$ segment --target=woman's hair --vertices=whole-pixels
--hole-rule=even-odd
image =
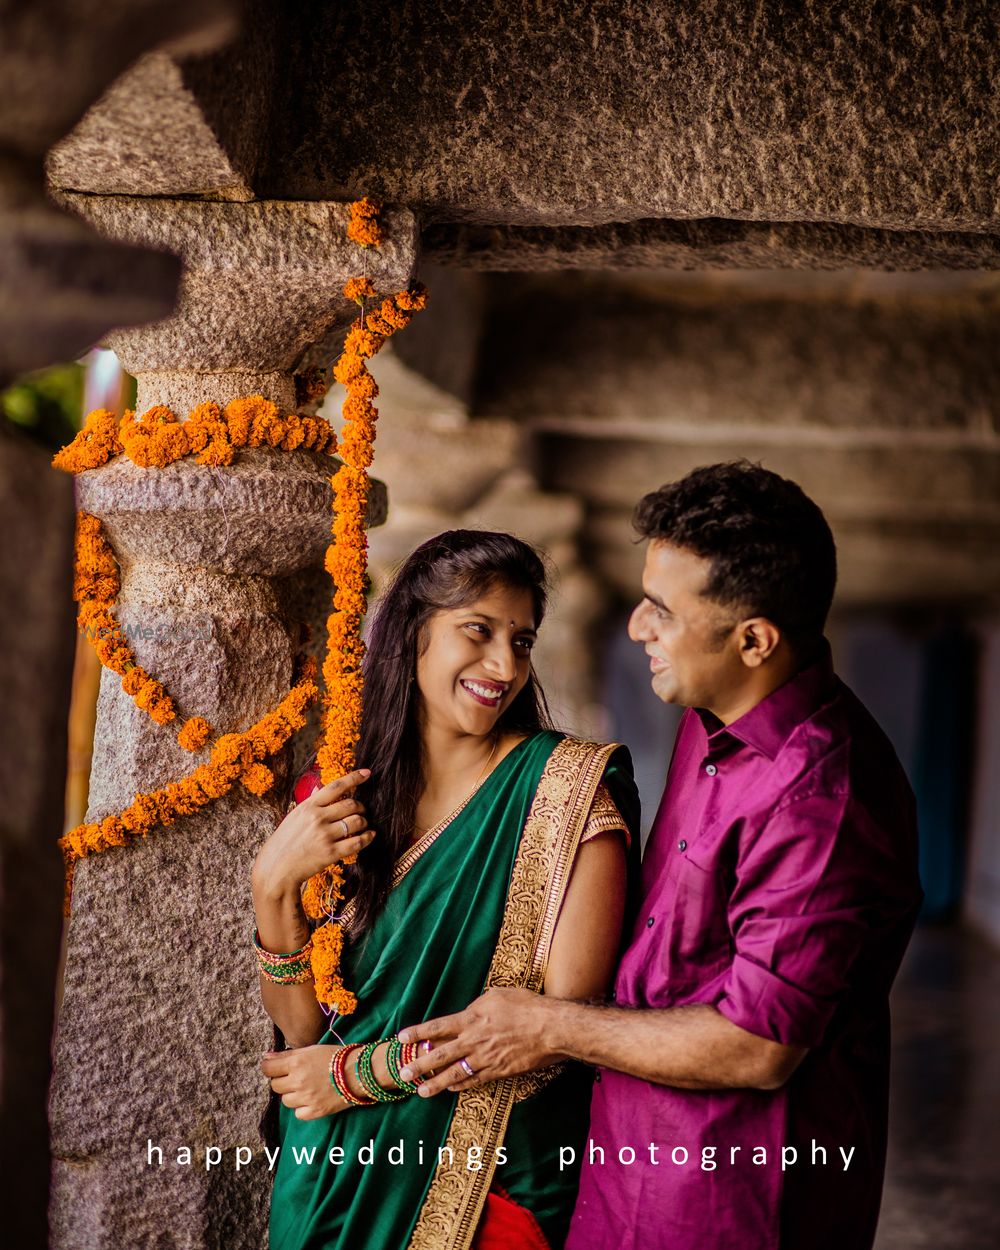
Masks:
[[[435,612],[467,605],[497,587],[528,590],[532,596],[536,628],[541,625],[547,602],[546,568],[533,547],[507,533],[453,529],[424,542],[406,559],[380,597],[367,636],[361,733],[356,756],[359,766],[371,769],[371,781],[358,788],[357,798],[365,804],[368,822],[378,835],[347,871],[348,888],[356,903],[351,932],[356,935],[370,927],[386,903],[394,864],[408,845],[413,834],[417,805],[423,789],[422,741],[418,723],[419,692],[416,680],[417,658],[427,646],[426,626]],[[530,734],[551,726],[544,694],[532,667],[527,683],[497,721],[499,732]]]

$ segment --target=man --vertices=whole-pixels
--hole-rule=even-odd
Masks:
[[[615,982],[614,1006],[553,1000],[516,990],[490,992],[461,1014],[404,1031],[404,1040],[432,1039],[433,1051],[412,1064],[415,1073],[437,1072],[421,1092],[459,1089],[571,1058],[596,1066],[591,1136],[567,1250],[867,1250],[874,1240],[885,1160],[889,1053],[888,995],[921,903],[912,793],[889,742],[861,704],[835,676],[823,631],[837,576],[834,542],[822,513],[797,485],[742,461],[702,468],[642,499],[635,524],[647,544],[642,597],[628,628],[649,656],[653,690],[663,701],[686,705],[662,800],[643,859],[640,909]]]

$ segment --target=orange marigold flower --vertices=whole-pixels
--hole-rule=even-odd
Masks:
[[[114,456],[121,454],[121,445],[118,435],[118,419],[107,409],[98,409],[87,415],[84,425],[71,442],[65,446],[53,457],[52,464],[62,470],[75,473],[101,466]]]
[[[421,311],[426,308],[428,297],[427,288],[420,283],[416,283],[407,290],[399,293],[394,297],[399,308],[409,311]]]
[[[376,290],[370,279],[366,277],[356,277],[348,280],[343,288],[343,293],[346,299],[359,303],[366,298],[375,298]]]
[[[382,202],[376,198],[365,196],[350,204],[351,215],[360,218],[375,218],[382,212],[383,206]]]
[[[347,397],[344,401],[341,409],[343,417],[349,421],[374,421],[377,416],[377,412],[370,400],[357,394],[355,390],[350,390]]]
[[[312,939],[311,964],[315,982],[317,1000],[333,1007],[342,1015],[350,1014],[356,1009],[357,999],[352,993],[344,988],[339,972],[343,938],[341,925],[328,922],[313,931]]]
[[[196,716],[187,720],[179,732],[177,740],[179,745],[184,749],[190,751],[198,751],[206,744],[211,734],[211,726],[205,718]]]
[[[254,763],[243,772],[241,779],[243,786],[250,792],[259,796],[267,792],[274,784],[274,775],[270,769],[261,763]]]
[[[349,331],[345,340],[345,353],[369,358],[377,354],[383,345],[384,340],[381,336],[374,334],[355,323]]]
[[[372,400],[379,394],[379,389],[371,374],[366,370],[350,381],[348,388],[351,395],[358,398]]]
[[[135,665],[124,675],[122,682],[122,688],[127,695],[134,697],[149,679],[148,675],[141,666]]]
[[[335,364],[333,372],[335,380],[346,386],[351,386],[355,379],[365,374],[368,371],[363,359],[354,352],[346,351]]]
[[[228,428],[230,440],[236,446],[246,446],[249,440],[255,405],[248,399],[234,399],[225,408],[225,422]]]
[[[232,463],[234,456],[233,448],[230,442],[215,438],[211,440],[204,449],[196,458],[198,463],[210,466],[224,466]]]
[[[150,427],[159,424],[176,422],[178,418],[167,405],[154,405],[138,418],[138,422],[143,426]]]

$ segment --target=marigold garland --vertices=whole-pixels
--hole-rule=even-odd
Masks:
[[[183,422],[166,406],[156,405],[137,418],[131,409],[118,421],[104,409],[90,413],[75,439],[54,456],[53,466],[74,473],[101,466],[122,453],[140,467],[162,467],[193,454],[198,463],[215,466],[232,464],[234,451],[243,447],[272,447],[287,450],[303,447],[333,455],[336,449],[335,431],[326,419],[291,413],[282,415],[275,404],[259,395],[231,400],[224,409],[214,402],[199,404]]]
[[[335,492],[332,537],[324,564],[335,581],[334,610],[328,618],[323,727],[317,757],[324,784],[353,769],[361,719],[363,644],[359,633],[366,606],[368,469],[372,462],[378,388],[365,363],[426,304],[427,292],[420,284],[385,300],[365,319],[365,301],[377,293],[368,275],[348,280],[343,295],[362,306],[332,373],[347,389],[340,452],[343,463],[330,480]],[[90,413],[75,439],[54,457],[54,466],[75,473],[95,468],[122,454],[140,467],[163,467],[191,454],[203,465],[229,465],[238,447],[309,448],[332,455],[337,446],[333,427],[321,418],[281,413],[261,395],[233,400],[224,409],[212,402],[198,405],[182,423],[168,407],[156,405],[138,418],[130,410],[119,420],[105,409]],[[317,694],[314,663],[275,710],[242,734],[225,734],[213,746],[209,763],[201,765],[188,777],[136,798],[124,812],[78,826],[60,840],[67,867],[64,911],[69,915],[73,870],[79,857],[145,837],[156,824],[170,824],[229,791],[238,779],[254,795],[268,792],[275,776],[262,760],[280,750],[305,720],[305,709]],[[79,513],[74,594],[80,604],[79,625],[92,639],[103,664],[121,675],[123,690],[158,723],[169,724],[178,713],[162,685],[138,665],[112,612],[121,586],[117,563],[97,517]],[[317,1001],[346,1015],[355,1009],[357,1000],[343,985],[339,972],[343,936],[340,926],[328,920],[313,933],[312,963]],[[305,883],[302,898],[307,915],[318,920],[329,915],[344,890],[341,866],[334,864]],[[380,202],[366,198],[352,204],[347,236],[367,250],[383,242]],[[211,737],[211,725],[198,716],[187,719],[176,739],[186,750],[200,751]],[[301,404],[319,401],[329,384],[320,370],[296,387]]]
[[[367,603],[367,537],[365,523],[368,495],[368,469],[372,463],[377,411],[372,402],[379,390],[365,362],[377,353],[392,334],[408,325],[414,313],[426,307],[427,292],[420,284],[383,301],[377,311],[366,319],[363,301],[367,292],[366,279],[352,279],[343,287],[346,298],[359,298],[362,314],[349,330],[333,374],[348,390],[341,410],[345,421],[338,446],[343,463],[331,480],[335,493],[333,539],[324,563],[335,584],[334,609],[327,622],[328,642],[324,668],[324,725],[316,762],[325,784],[355,768],[355,750],[360,736],[363,684],[361,669],[364,653],[360,630]],[[327,918],[312,934],[311,963],[318,1001],[346,1016],[356,1008],[357,998],[344,986],[339,973],[343,936],[340,925]],[[344,894],[343,867],[337,863],[310,878],[303,889],[302,902],[307,915],[318,920],[329,917]]]
[[[189,776],[148,793],[138,794],[123,812],[105,817],[102,821],[80,824],[58,840],[67,867],[63,914],[70,915],[73,874],[77,860],[114,846],[124,846],[148,835],[156,825],[170,825],[179,817],[188,815],[229,792],[239,779],[254,794],[263,794],[274,781],[273,773],[259,762],[282,749],[295,731],[305,724],[306,710],[318,694],[315,662],[310,659],[304,663],[301,676],[279,705],[242,733],[222,735],[214,745],[209,762],[198,766]]]

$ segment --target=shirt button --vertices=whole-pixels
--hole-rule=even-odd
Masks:
[[[708,764],[705,768],[706,774],[714,777],[718,771],[717,767],[713,764]]]
[[[646,924],[648,928],[653,927],[654,923],[654,917],[650,916],[647,920]]]
[[[678,843],[678,850],[683,853],[686,849],[687,845],[686,839],[681,839]]]

